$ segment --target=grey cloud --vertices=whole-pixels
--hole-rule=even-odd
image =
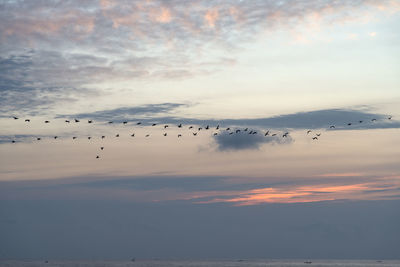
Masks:
[[[252,149],[259,149],[262,145],[266,143],[277,144],[287,144],[293,142],[293,140],[290,136],[286,137],[282,137],[281,133],[278,135],[273,137],[271,136],[264,136],[264,133],[256,130],[257,134],[250,134],[247,132],[243,132],[230,134],[225,132],[213,137],[218,147],[218,150],[223,151],[235,150]]]

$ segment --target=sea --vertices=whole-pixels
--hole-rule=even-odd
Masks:
[[[302,260],[240,260],[229,261],[225,260],[196,261],[184,260],[142,260],[120,261],[59,261],[55,260],[33,261],[20,261],[4,260],[0,261],[0,266],[31,267],[109,267],[188,267],[259,267],[263,266],[276,267],[297,267],[302,266],[341,267],[400,267],[400,260],[312,260],[308,259]]]

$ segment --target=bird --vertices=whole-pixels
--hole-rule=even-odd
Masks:
[[[212,134],[215,136],[219,134],[217,133]]]
[[[148,134],[144,137],[149,137],[151,135],[149,134]]]
[[[253,134],[257,134],[257,132],[255,130],[252,134],[255,135]]]
[[[192,129],[193,127],[194,126],[190,126],[189,129]]]
[[[314,137],[311,139],[315,140],[318,140],[318,137]]]
[[[373,121],[373,122],[377,120],[374,118],[370,120]]]
[[[141,125],[141,122],[138,122],[135,124],[140,125]]]
[[[265,134],[265,136],[269,135],[269,129]]]
[[[359,123],[363,123],[363,120],[359,120]]]
[[[131,137],[134,137],[135,135],[135,133],[133,133],[132,132]]]
[[[88,120],[88,123],[92,123],[93,121],[92,120]]]
[[[91,138],[89,135],[88,139],[90,140]]]
[[[65,120],[66,123],[70,123],[70,120]]]
[[[289,133],[287,132],[285,133],[284,133],[282,137],[287,137]]]
[[[101,150],[104,150],[104,147],[100,147]]]
[[[202,130],[202,127],[200,127],[199,126],[198,131]]]
[[[234,132],[238,133],[242,130],[238,129]]]
[[[100,137],[103,139],[106,137],[104,135]]]
[[[167,133],[164,133],[163,136],[167,136]]]
[[[392,118],[392,116],[389,116],[388,119],[391,120]]]
[[[319,133],[315,135],[319,137],[321,134],[322,133]]]
[[[182,124],[180,124],[179,123],[178,128],[181,128],[182,126]]]
[[[232,135],[233,133],[234,132],[230,132],[229,135]]]
[[[129,122],[126,121],[124,121],[123,124],[125,125]]]
[[[169,126],[168,125],[164,125],[164,129],[168,128]]]
[[[99,159],[100,158],[98,154],[96,157],[96,159]]]
[[[38,137],[37,140],[40,141],[41,139],[42,138]]]
[[[216,130],[219,130],[219,125],[217,125]]]
[[[208,124],[205,128],[207,131],[209,129],[209,125]]]
[[[332,125],[331,124],[330,129],[335,128],[335,127],[336,126]]]
[[[349,126],[350,126],[353,124],[351,123],[346,124]]]
[[[14,140],[10,141],[13,143],[16,143],[16,141]]]
[[[46,120],[45,123],[50,123],[50,121]]]
[[[245,128],[244,131],[248,131],[248,128]]]
[[[74,119],[75,123],[77,123],[81,121],[77,119]]]
[[[154,123],[153,122],[152,126],[156,126],[158,124]]]
[[[250,134],[254,133],[253,132],[252,129],[249,133]]]
[[[197,133],[193,133],[194,136],[197,136]]]
[[[180,134],[178,134],[178,138],[181,137],[183,136]]]
[[[54,136],[54,139],[57,139],[58,137],[59,136]]]
[[[313,131],[309,130],[308,129],[307,134],[308,134]]]
[[[119,133],[118,135],[117,133],[115,137],[119,137]]]
[[[107,122],[110,124],[111,124],[114,122],[112,121]]]
[[[30,122],[30,119],[25,119],[25,122]]]
[[[275,133],[273,134],[272,135],[272,136],[276,136],[278,134]]]
[[[74,140],[78,137],[75,136],[71,138],[73,139]]]
[[[13,116],[14,120],[20,119],[19,118],[14,116],[14,118]]]
[[[229,131],[230,129],[230,127],[226,128],[226,131]]]

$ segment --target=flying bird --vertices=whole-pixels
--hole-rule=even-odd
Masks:
[[[287,132],[285,133],[284,133],[282,137],[287,137],[289,133]]]
[[[227,129],[226,127],[226,131],[229,131],[230,130],[229,126]]]
[[[215,136],[219,134],[217,133],[212,134]]]
[[[253,134],[257,134],[257,132],[255,130],[252,134],[255,135]]]
[[[54,139],[57,139],[58,137],[59,136],[54,136]]]
[[[359,123],[363,123],[363,120],[360,120]]]
[[[117,133],[115,137],[119,137],[119,133],[118,135]]]
[[[30,122],[30,119],[25,119],[25,122]]]
[[[190,126],[189,129],[192,129],[193,127],[194,126]]]
[[[370,121],[374,121],[373,122],[377,120],[374,118]]]
[[[238,129],[234,132],[238,133],[242,130]]]
[[[77,119],[74,119],[75,123],[77,123],[81,121]]]
[[[245,128],[244,131],[248,131],[248,128]]]
[[[182,124],[180,124],[179,123],[178,128],[181,128],[182,126]]]
[[[391,120],[392,118],[392,116],[389,116],[388,119]]]
[[[167,136],[167,133],[164,133],[163,136]]]
[[[144,137],[149,137],[151,135],[149,134],[148,134]]]
[[[194,136],[197,136],[197,133],[193,133]]]
[[[111,124],[114,122],[112,121],[107,122],[110,124]]]
[[[141,125],[141,122],[138,122],[135,124],[140,125]]]
[[[104,135],[100,137],[103,139],[106,137]]]
[[[153,122],[152,126],[156,126],[158,124],[154,123]]]
[[[183,136],[180,134],[178,134],[178,138],[181,137]]]
[[[37,140],[40,141],[42,139],[38,137]]]
[[[70,123],[70,120],[65,120],[66,123]]]
[[[164,129],[168,128],[169,126],[168,125],[164,125]]]
[[[104,147],[100,147],[101,150],[104,150]]]
[[[135,133],[133,133],[132,132],[131,137],[134,137],[135,135]]]
[[[219,130],[219,125],[217,125],[216,130]]]
[[[198,131],[202,130],[202,127],[200,127],[199,126]]]
[[[234,132],[230,132],[229,135],[232,135],[233,133]]]
[[[335,128],[335,127],[336,126],[332,125],[331,124],[330,129]]]
[[[269,131],[270,133],[269,129],[265,134],[265,136],[269,135]]]
[[[96,157],[96,159],[99,159],[100,158],[98,154]]]
[[[10,141],[13,143],[16,143],[16,141],[14,140]]]
[[[14,118],[13,116],[14,120],[20,119],[19,118],[14,116]]]
[[[318,140],[318,137],[314,137],[311,139],[315,140]]]
[[[88,120],[88,123],[92,123],[93,121],[92,120]]]
[[[322,133],[319,133],[315,135],[319,137],[321,134]]]
[[[88,139],[89,140],[92,138],[89,136]]]
[[[50,123],[50,121],[46,120],[45,123]]]
[[[124,121],[123,124],[125,125],[129,122],[126,121]]]
[[[346,124],[349,126],[350,126],[353,124],[351,123]]]
[[[74,140],[78,137],[75,136],[71,138],[73,139]]]
[[[312,132],[312,130],[308,130],[307,133],[308,134]]]
[[[272,135],[272,136],[276,136],[278,134],[275,133],[273,134]]]
[[[209,125],[208,124],[205,128],[207,131],[209,129]]]

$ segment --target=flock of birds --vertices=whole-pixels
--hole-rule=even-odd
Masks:
[[[259,133],[258,131],[247,128],[240,129],[231,127],[223,128],[218,125],[214,127],[207,125],[204,127],[196,127],[192,125],[187,128],[192,131],[192,136],[197,136],[202,129],[206,131],[211,130],[213,131],[212,135],[216,136],[222,131],[226,132],[228,135],[232,135],[242,133],[246,133],[250,135],[256,135],[261,134],[266,137],[270,136],[271,137],[280,136],[281,133],[282,138],[288,138],[290,132],[280,133],[273,133],[269,130],[264,131]],[[363,120],[359,120],[357,123],[349,122],[343,126],[351,126],[355,124],[360,124],[365,122]],[[316,133],[315,135],[311,135],[311,140],[318,140],[322,133]],[[64,122],[68,124],[72,122],[77,123],[82,122],[78,119],[71,120],[65,120]],[[164,131],[171,126],[167,124],[163,125]],[[309,135],[314,131],[311,130],[307,130],[306,134]],[[87,124],[91,124],[95,121],[91,120],[87,120]],[[121,125],[128,125],[128,121],[123,121]],[[334,129],[337,127],[334,125],[330,125],[329,129]],[[24,119],[24,122],[29,123],[32,121],[29,119]],[[175,125],[179,128],[183,128],[182,122],[181,124]],[[134,125],[138,126],[142,125],[142,122],[138,122]],[[151,127],[157,126],[157,123],[151,123]],[[101,135],[100,139],[104,139],[107,137],[105,135]],[[44,121],[45,125],[46,124],[50,123],[49,119]],[[37,142],[43,139],[40,137],[36,137]],[[167,137],[167,132],[164,132],[162,136]],[[179,138],[183,137],[180,132],[177,136]],[[374,118],[369,121],[374,122],[378,120]],[[88,140],[92,139],[91,135],[86,137]],[[78,138],[76,135],[71,138],[74,140]],[[391,120],[393,116],[388,116],[387,119]],[[116,138],[120,137],[120,133],[115,135]],[[150,137],[150,133],[145,135],[146,138]],[[53,136],[54,139],[58,139],[60,136]],[[104,150],[104,146],[100,146],[100,150]],[[96,159],[100,159],[100,155],[96,155]],[[135,137],[135,133],[133,133],[129,136]],[[19,118],[14,116],[13,119],[18,120]],[[113,124],[113,121],[109,121],[108,124]],[[16,140],[12,140],[11,143],[16,143]]]

